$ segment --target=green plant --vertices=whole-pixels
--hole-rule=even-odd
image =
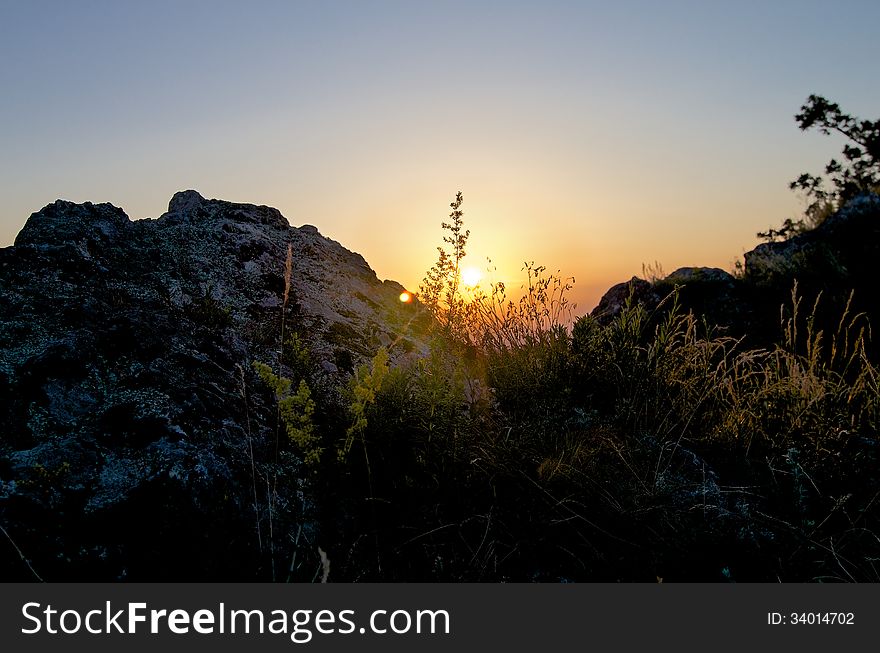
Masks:
[[[429,443],[439,437],[453,436],[464,416],[463,409],[467,402],[465,395],[465,385],[468,374],[463,361],[458,357],[452,355],[440,338],[434,338],[431,343],[428,355],[418,360],[412,373],[413,377],[408,394],[409,410],[418,429]]]
[[[779,324],[759,347],[730,336],[682,306],[686,291],[676,288],[652,310],[631,298],[613,320],[577,319],[572,326],[567,294],[574,281],[527,263],[528,282],[520,296],[509,301],[502,283],[461,303],[449,314],[448,281],[456,276],[452,248],[428,276],[436,313],[425,311],[435,322],[426,356],[401,358],[394,366],[385,348],[355,373],[341,403],[344,410],[333,481],[335,503],[343,508],[328,520],[347,554],[334,556],[334,573],[338,578],[398,580],[721,579],[751,580],[878,579],[873,561],[880,555],[875,435],[880,429],[880,376],[869,354],[870,330],[865,317],[846,309],[831,329],[814,295],[804,300],[796,287],[781,310]]]
[[[352,380],[351,391],[352,400],[349,409],[352,421],[346,432],[346,436],[337,453],[340,460],[344,460],[349,453],[356,438],[362,438],[368,424],[367,417],[370,409],[376,402],[377,395],[381,390],[384,382],[390,371],[388,351],[382,346],[373,358],[369,366],[365,365],[359,367]]]
[[[300,380],[297,389],[293,392],[291,379],[274,374],[268,365],[254,361],[253,366],[260,377],[274,392],[289,441],[297,446],[303,456],[303,460],[307,465],[314,466],[318,464],[324,449],[320,444],[320,440],[313,421],[315,409],[315,403],[312,398],[311,391],[305,380]]]

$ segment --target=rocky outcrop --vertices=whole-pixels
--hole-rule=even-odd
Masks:
[[[791,305],[791,294],[796,281],[798,295],[806,300],[806,305],[813,307],[817,297],[821,297],[817,326],[834,329],[852,294],[851,314],[863,311],[875,325],[880,319],[880,287],[875,283],[876,261],[880,259],[880,195],[866,195],[855,199],[830,217],[819,227],[784,241],[761,244],[745,254],[743,274],[738,278],[719,268],[693,267],[681,268],[653,283],[634,277],[630,281],[613,286],[602,298],[591,315],[601,323],[607,323],[623,309],[627,301],[636,302],[653,312],[671,292],[676,291],[680,308],[705,318],[708,324],[719,327],[736,336],[748,335],[756,346],[772,341],[778,334],[780,305]]]
[[[399,303],[400,284],[380,281],[364,259],[309,226],[295,228],[274,208],[205,199],[193,190],[174,194],[167,212],[157,219],[132,221],[114,205],[57,201],[30,217],[12,247],[0,249],[0,416],[5,428],[0,440],[0,522],[11,538],[0,543],[0,578],[34,578],[10,541],[31,560],[34,570],[46,579],[267,579],[271,564],[266,533],[271,519],[280,560],[288,533],[309,528],[310,502],[299,460],[289,447],[278,447],[274,399],[252,370],[252,361],[265,361],[277,369],[288,246],[292,254],[291,286],[285,317],[287,334],[296,333],[309,350],[308,383],[332,389],[382,344],[394,343],[391,356],[406,356],[424,345],[400,333],[420,309]]]
[[[599,323],[604,325],[613,321],[627,305],[641,304],[651,309],[657,306],[661,298],[654,290],[653,285],[647,281],[634,276],[629,281],[620,283],[613,286],[603,295],[598,304],[593,310],[591,314]]]
[[[702,313],[710,310],[705,301],[700,301],[699,296],[711,297],[713,303],[722,303],[729,302],[735,286],[734,276],[718,268],[696,267],[684,267],[676,270],[661,280],[651,282],[635,277],[626,282],[615,285],[607,291],[591,314],[600,324],[608,324],[628,305],[640,305],[650,312],[658,308],[666,297],[675,290],[688,307],[694,309],[699,303]]]
[[[745,275],[751,279],[768,281],[795,276],[814,278],[822,277],[834,283],[859,281],[870,277],[870,273],[875,273],[877,257],[880,253],[880,195],[872,194],[857,197],[814,229],[780,242],[763,243],[744,255]]]

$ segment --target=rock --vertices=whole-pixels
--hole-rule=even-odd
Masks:
[[[682,285],[690,283],[702,283],[731,285],[735,282],[735,278],[729,273],[719,268],[705,267],[682,267],[669,274],[663,281],[678,285]]]
[[[815,306],[824,317],[813,326],[831,333],[836,332],[840,318],[847,306],[851,316],[863,312],[872,325],[880,324],[880,285],[876,284],[877,262],[880,258],[880,196],[874,194],[857,197],[825,220],[819,227],[781,242],[763,243],[745,255],[745,281],[771,299],[765,303],[790,306],[792,291],[796,280],[798,294],[811,312]]]
[[[608,324],[621,312],[628,301],[639,303],[650,313],[661,307],[671,308],[674,303],[666,299],[676,294],[678,310],[684,313],[691,312],[699,316],[706,316],[711,323],[726,328],[735,327],[735,331],[742,330],[741,320],[743,311],[740,304],[741,299],[735,278],[727,272],[718,268],[704,267],[682,267],[654,283],[635,277],[629,281],[615,285],[605,294],[591,314],[600,324]]]
[[[202,204],[205,200],[198,191],[190,190],[176,192],[169,203],[168,209],[168,213],[174,213],[184,215],[194,213]]]
[[[654,290],[653,285],[649,282],[634,276],[631,280],[614,285],[605,293],[590,315],[601,324],[608,324],[619,315],[628,302],[641,304],[651,310],[659,304],[661,297]]]
[[[29,246],[41,248],[74,245],[80,248],[84,256],[89,256],[89,246],[105,245],[120,238],[131,224],[127,215],[120,209],[110,204],[94,204],[90,203],[78,204],[61,200],[57,200],[29,218],[24,227],[15,239],[15,246],[22,247]]]
[[[30,217],[12,247],[0,249],[0,415],[0,521],[45,580],[266,579],[271,563],[256,536],[269,530],[264,484],[269,477],[279,498],[271,506],[279,566],[290,562],[286,534],[311,529],[307,474],[292,448],[276,453],[275,397],[253,371],[252,361],[263,361],[277,371],[282,309],[286,335],[296,332],[315,362],[312,370],[281,369],[284,374],[302,373],[315,388],[344,381],[347,372],[372,358],[381,342],[392,342],[412,307],[399,303],[399,284],[379,281],[364,259],[310,227],[294,228],[275,208],[207,199],[192,189],[174,194],[167,212],[155,220],[130,221],[122,210],[109,204],[55,202]],[[33,577],[16,555],[0,555],[0,578],[28,580]],[[392,346],[392,359],[408,356],[413,347],[427,348],[408,334],[408,351]],[[292,274],[285,304],[285,266],[289,245],[292,253]]]
[[[615,285],[604,295],[591,315],[602,324],[606,324],[619,314],[629,298],[653,312],[670,293],[676,292],[679,311],[693,313],[710,326],[721,327],[722,332],[738,337],[747,335],[750,347],[771,346],[778,336],[780,308],[791,307],[793,287],[796,281],[798,295],[809,307],[819,306],[814,328],[830,331],[837,328],[841,316],[849,304],[850,316],[862,312],[875,324],[880,322],[880,285],[875,283],[876,261],[880,259],[880,196],[873,194],[856,198],[830,217],[817,228],[781,242],[765,243],[746,253],[742,278],[737,278],[720,268],[682,267],[652,284],[636,277],[627,282]],[[821,296],[821,306],[814,303]]]
[[[600,324],[608,324],[621,312],[629,301],[641,305],[650,312],[655,310],[670,293],[678,291],[684,310],[694,309],[698,312],[718,313],[716,304],[727,302],[736,282],[734,277],[721,269],[704,267],[684,267],[676,270],[663,279],[653,283],[634,276],[630,281],[617,284],[607,291],[591,314]]]
[[[753,250],[745,254],[744,261],[746,277],[759,282],[770,282],[802,276],[815,277],[822,275],[833,281],[858,281],[874,270],[876,258],[880,253],[880,194],[860,195],[828,218],[817,228],[795,236],[785,241],[760,244]]]

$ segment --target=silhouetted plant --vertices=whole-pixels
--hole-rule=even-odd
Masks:
[[[459,292],[461,277],[461,262],[466,255],[466,245],[470,232],[464,228],[462,205],[463,197],[460,190],[451,204],[450,223],[442,222],[442,228],[449,233],[443,237],[443,241],[451,247],[449,252],[442,246],[437,248],[439,254],[437,263],[428,271],[420,287],[419,299],[425,307],[444,327],[447,335],[455,334],[461,320],[464,307],[464,301]]]
[[[880,192],[880,119],[873,121],[860,119],[843,113],[838,104],[829,101],[823,97],[812,94],[807,100],[795,118],[801,130],[818,129],[822,134],[829,135],[833,132],[845,136],[849,141],[842,149],[843,160],[832,159],[825,167],[824,176],[803,173],[789,185],[791,189],[803,191],[808,201],[804,219],[797,220],[787,219],[780,228],[758,233],[758,237],[772,242],[778,238],[784,239],[810,228],[815,228],[834,212],[859,194]]]
[[[573,286],[574,277],[563,278],[560,272],[546,274],[546,268],[527,261],[523,268],[527,276],[527,282],[521,290],[522,294],[516,302],[508,298],[506,286],[502,281],[492,284],[489,294],[477,291],[466,305],[468,320],[467,324],[470,340],[486,351],[497,351],[552,341],[559,329],[566,330],[571,321],[573,310],[577,307],[569,302],[567,294]]]
[[[791,188],[804,190],[812,201],[807,210],[808,217],[813,217],[829,201],[838,207],[861,193],[878,191],[880,187],[880,119],[873,121],[858,119],[842,112],[838,104],[830,102],[821,96],[811,95],[796,116],[800,128],[805,131],[814,127],[826,135],[836,131],[852,142],[845,144],[842,151],[843,163],[833,159],[826,165],[825,174],[829,176],[833,189],[826,190],[822,179],[806,172],[790,184]]]

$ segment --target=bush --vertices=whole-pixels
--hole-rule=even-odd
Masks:
[[[783,338],[774,349],[743,349],[743,341],[711,335],[690,314],[681,314],[672,295],[663,314],[648,314],[640,305],[629,305],[606,327],[589,318],[578,319],[571,334],[554,327],[539,340],[484,352],[470,360],[456,356],[457,349],[436,340],[431,355],[401,368],[383,369],[381,383],[375,384],[375,370],[359,377],[374,393],[365,406],[362,443],[372,465],[371,516],[361,522],[378,535],[373,547],[363,545],[362,557],[351,564],[368,577],[433,580],[644,580],[656,577],[675,579],[812,580],[823,578],[878,580],[870,561],[879,551],[873,536],[878,517],[870,489],[877,481],[875,434],[880,426],[879,375],[868,359],[865,327],[858,316],[845,316],[836,334],[816,331],[813,315],[804,315],[797,293],[783,315]],[[489,401],[474,404],[466,391],[468,377],[478,377],[488,388]],[[381,574],[368,549],[377,551],[382,561]]]

